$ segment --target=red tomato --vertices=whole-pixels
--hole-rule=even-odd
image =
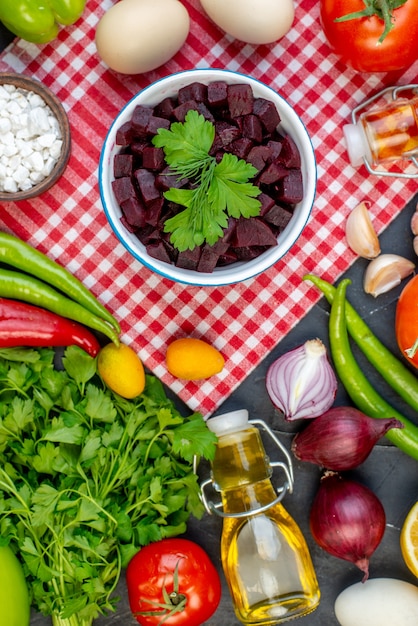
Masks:
[[[418,345],[414,356],[410,357],[406,354],[405,350],[412,348],[418,340],[418,275],[415,275],[406,285],[403,289],[400,295],[397,303],[395,321],[395,332],[398,345],[403,355],[414,367],[418,369]]]
[[[367,0],[320,0],[320,17],[324,33],[330,46],[341,58],[344,63],[355,70],[363,72],[384,72],[401,70],[408,67],[418,59],[418,0],[408,0],[400,7],[393,10],[393,27],[380,44],[379,40],[384,30],[384,21],[376,15],[351,19],[343,22],[335,22],[335,19],[354,12],[363,11],[366,5],[372,4]],[[395,5],[394,0],[387,0],[389,5]]]
[[[194,542],[180,538],[172,538],[152,543],[142,548],[129,562],[126,572],[126,577],[130,607],[135,618],[141,626],[156,626],[162,623],[166,626],[199,626],[208,619],[217,609],[221,596],[221,583],[217,570],[204,550]],[[173,599],[168,598],[167,594],[173,594]],[[170,613],[170,617],[165,617]]]

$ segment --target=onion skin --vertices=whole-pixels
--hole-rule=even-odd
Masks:
[[[295,457],[299,460],[313,463],[330,470],[345,471],[353,469],[365,461],[371,452],[376,442],[392,428],[403,428],[404,424],[395,418],[387,418],[377,419],[370,417],[353,407],[333,407],[309,423],[303,430],[296,434],[292,442],[291,449]]]
[[[313,538],[320,547],[333,556],[354,563],[364,574],[362,582],[367,581],[369,574],[369,559],[380,543],[384,535],[386,520],[385,512],[382,504],[375,494],[367,487],[338,473],[328,471],[322,476],[319,488],[312,505],[310,513],[310,528]]]

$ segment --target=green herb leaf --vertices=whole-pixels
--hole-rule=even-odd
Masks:
[[[258,173],[256,168],[231,154],[224,154],[220,163],[209,153],[215,136],[215,126],[196,111],[192,110],[187,113],[184,123],[174,122],[169,129],[159,129],[153,140],[155,146],[163,148],[166,161],[172,173],[180,179],[189,179],[194,187],[186,189],[170,188],[164,195],[167,200],[183,206],[184,210],[165,221],[164,231],[172,234],[170,240],[179,251],[191,250],[205,243],[213,245],[221,238],[228,223],[228,216],[236,218],[258,216],[262,205],[256,198],[261,193],[259,188],[247,181]]]
[[[166,161],[170,166],[186,165],[207,158],[215,137],[215,126],[195,110],[191,110],[186,114],[185,123],[178,122],[172,123],[170,129],[159,129],[156,136],[153,139],[153,144],[157,147],[162,147],[164,150]]]
[[[193,470],[193,454],[213,456],[214,450],[213,436],[199,414],[184,418],[167,397],[160,380],[147,374],[145,392],[133,400],[126,400],[106,389],[96,374],[97,361],[77,349],[67,348],[64,355],[64,370],[56,371],[53,364],[54,352],[42,349],[31,351],[32,357],[24,362],[16,360],[17,352],[0,353],[0,535],[22,560],[34,610],[52,616],[53,622],[90,625],[97,616],[114,610],[116,599],[113,595],[122,569],[141,546],[164,537],[184,533],[189,515],[200,516],[203,509],[197,477]]]

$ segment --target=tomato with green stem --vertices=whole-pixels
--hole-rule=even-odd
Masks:
[[[320,0],[320,18],[324,33],[330,46],[346,65],[359,72],[378,72],[399,71],[412,65],[418,58],[418,0]]]
[[[219,574],[206,552],[196,543],[184,538],[168,538],[147,545],[140,549],[129,562],[126,572],[126,578],[130,608],[135,618],[141,626],[199,626],[209,619],[218,607],[221,596],[221,584]]]
[[[403,355],[413,367],[418,368],[418,275],[415,275],[405,286],[401,292],[397,302],[395,320],[395,332],[398,345]]]

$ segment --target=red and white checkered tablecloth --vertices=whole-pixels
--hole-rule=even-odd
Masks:
[[[63,264],[87,285],[121,322],[123,340],[135,348],[146,365],[194,410],[210,415],[312,307],[319,295],[300,279],[307,272],[313,272],[333,281],[356,259],[345,243],[344,227],[347,214],[359,201],[368,200],[376,229],[381,232],[418,189],[417,181],[372,176],[362,167],[355,171],[349,164],[342,138],[342,125],[348,121],[352,108],[387,85],[418,82],[418,63],[402,74],[360,74],[344,67],[326,44],[319,22],[318,1],[297,0],[294,25],[286,37],[274,45],[253,47],[225,35],[205,16],[198,0],[182,0],[190,13],[191,28],[187,41],[179,53],[163,67],[143,75],[123,76],[110,71],[97,57],[94,36],[98,20],[113,3],[109,0],[87,0],[85,13],[75,26],[63,29],[55,42],[39,46],[17,39],[0,55],[0,71],[15,71],[34,76],[48,85],[61,100],[68,113],[72,131],[72,154],[66,172],[57,185],[37,199],[16,203],[2,203],[0,207],[0,228],[12,232]],[[275,88],[295,109],[305,124],[313,142],[318,166],[318,189],[312,215],[302,235],[288,254],[272,268],[255,278],[233,286],[204,288],[175,284],[145,268],[131,256],[119,242],[108,224],[100,201],[97,178],[99,155],[106,132],[119,109],[140,89],[157,79],[176,71],[207,67],[225,68],[248,74]],[[218,348],[225,356],[226,364],[221,374],[202,382],[187,382],[174,379],[165,368],[165,348],[172,338],[188,335],[203,338]]]

